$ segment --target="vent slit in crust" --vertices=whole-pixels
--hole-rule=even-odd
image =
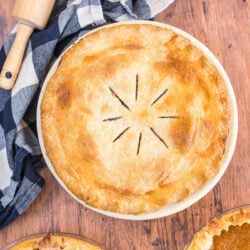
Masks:
[[[179,119],[179,116],[160,116],[157,118],[164,119]]]
[[[168,150],[168,145],[166,143],[158,134],[152,127],[149,127],[152,132],[164,145]]]
[[[111,121],[115,121],[123,118],[122,116],[117,116],[119,117],[115,117],[104,119],[103,122]]]
[[[152,106],[157,102],[167,93],[168,89],[165,89],[155,100],[151,103],[151,107]]]
[[[111,92],[112,96],[113,96],[118,99],[122,106],[124,106],[127,110],[131,111],[127,104],[115,93],[117,92],[114,92],[114,91],[110,86],[109,89]]]
[[[122,131],[113,141],[114,142],[118,140],[120,137],[121,139],[121,136],[125,134],[130,128],[131,127],[128,127]]]
[[[138,90],[139,86],[139,76],[137,73],[136,78],[136,85],[135,98],[136,102],[138,98],[138,94],[139,88]]]
[[[140,132],[138,143],[137,151],[137,155],[139,155],[141,143],[142,136],[142,132]]]

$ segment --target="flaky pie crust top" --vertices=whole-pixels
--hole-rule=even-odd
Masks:
[[[41,119],[42,131],[46,152],[58,175],[70,191],[89,205],[106,210],[130,214],[136,214],[157,210],[167,204],[182,200],[205,185],[219,170],[229,131],[230,110],[227,90],[220,74],[214,65],[186,38],[177,34],[170,29],[158,27],[150,24],[138,24],[128,25],[124,24],[99,30],[85,37],[70,48],[62,57],[59,65],[47,86],[41,105]]]

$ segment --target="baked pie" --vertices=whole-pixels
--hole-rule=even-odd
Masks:
[[[225,215],[218,219],[215,219],[209,222],[202,230],[195,234],[194,239],[186,250],[250,250],[250,208],[246,208],[244,209],[240,209],[234,212]]]
[[[81,239],[70,236],[65,236],[53,234],[49,234],[45,236],[39,236],[25,240],[21,241],[21,242],[11,246],[11,247],[7,248],[7,250],[63,250],[61,249],[68,250],[101,250],[103,249],[99,247]]]
[[[105,210],[128,214],[137,214],[158,210],[167,204],[180,201],[203,187],[210,178],[214,177],[220,168],[228,137],[231,112],[228,92],[224,81],[218,70],[204,54],[186,38],[169,28],[165,28],[149,23],[131,23],[104,27],[87,35],[67,50],[47,85],[41,104],[41,128],[46,153],[57,174],[71,193],[91,206]]]

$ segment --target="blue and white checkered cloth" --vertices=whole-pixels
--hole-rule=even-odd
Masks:
[[[14,87],[11,91],[0,89],[0,230],[7,226],[26,210],[41,190],[44,184],[44,180],[39,176],[38,172],[45,164],[42,157],[36,133],[36,107],[41,86],[51,62],[76,39],[91,30],[99,26],[112,22],[140,19],[146,20],[152,18],[175,0],[172,0],[88,0],[57,0],[50,20],[46,29],[42,31],[38,31],[34,32],[28,44],[23,63],[18,78]],[[0,72],[14,38],[16,29],[9,36],[0,52]]]

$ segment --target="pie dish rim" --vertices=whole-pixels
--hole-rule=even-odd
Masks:
[[[211,51],[203,44],[191,35],[184,31],[171,25],[153,21],[128,21],[105,25],[93,30],[79,38],[65,50],[53,64],[48,73],[44,81],[39,98],[37,109],[37,124],[38,136],[41,148],[45,161],[53,175],[63,188],[77,201],[88,208],[97,212],[111,217],[128,220],[142,220],[155,219],[174,214],[183,210],[195,203],[207,194],[218,182],[223,175],[228,166],[231,159],[232,158],[236,143],[238,130],[238,115],[236,99],[234,93],[231,83],[223,67]],[[206,57],[216,68],[219,72],[225,83],[229,98],[229,102],[231,107],[231,114],[229,134],[226,146],[226,150],[223,156],[219,172],[204,185],[202,189],[196,192],[179,202],[167,205],[156,211],[139,214],[138,215],[126,214],[108,211],[93,207],[87,204],[71,192],[57,174],[51,162],[46,153],[42,134],[41,123],[41,105],[47,84],[57,68],[65,52],[81,39],[101,29],[122,25],[133,25],[135,24],[147,24],[173,30],[176,33],[186,38],[196,47],[203,52]]]

